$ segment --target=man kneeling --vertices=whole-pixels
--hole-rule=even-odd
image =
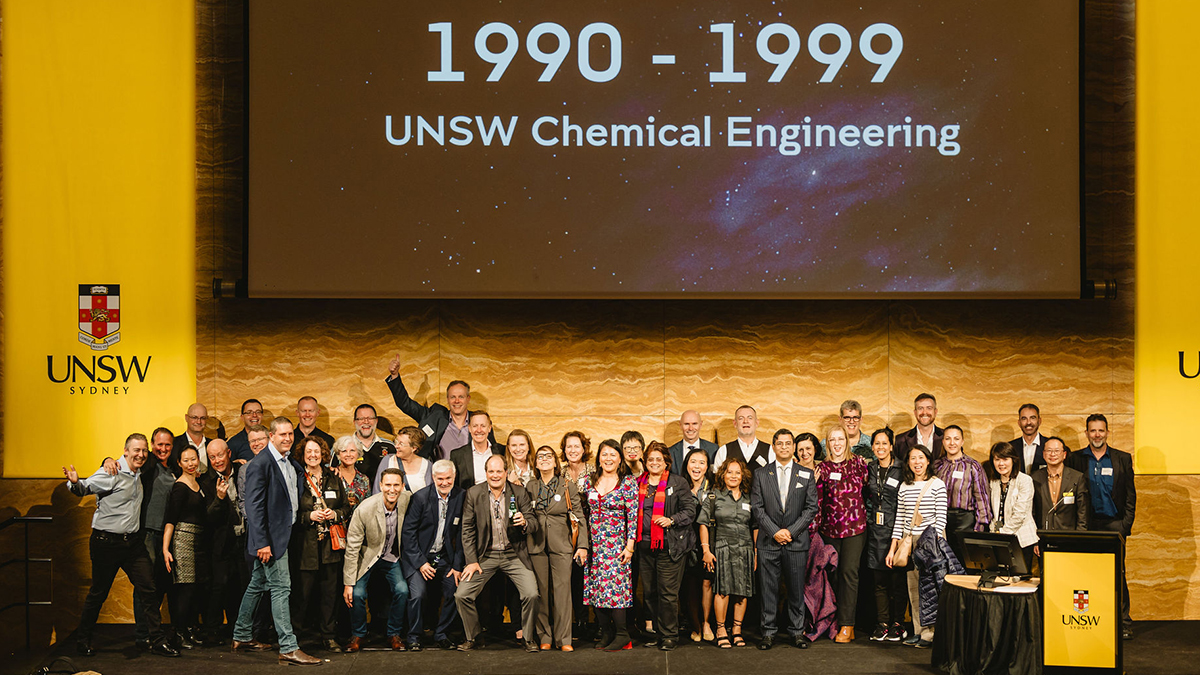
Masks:
[[[535,625],[539,597],[538,586],[526,545],[526,535],[537,531],[537,524],[528,492],[522,487],[509,482],[503,455],[491,455],[485,462],[486,482],[471,487],[466,493],[463,507],[462,542],[466,565],[454,597],[463,623],[466,641],[457,647],[461,651],[469,651],[482,647],[476,599],[487,582],[497,571],[501,571],[513,581],[520,595],[523,633],[527,652],[538,652]]]
[[[385,574],[392,594],[388,615],[387,628],[390,647],[397,651],[405,651],[404,619],[409,589],[402,573],[400,546],[401,530],[410,498],[403,486],[403,474],[399,469],[389,468],[382,473],[380,480],[380,492],[364,500],[354,512],[347,535],[347,543],[343,574],[345,603],[351,608],[352,637],[346,648],[347,653],[360,651],[367,634],[367,586],[372,573]]]

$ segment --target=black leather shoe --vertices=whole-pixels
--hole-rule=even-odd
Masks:
[[[537,653],[541,651],[539,645],[536,641],[525,641],[525,651],[529,653]]]
[[[407,645],[408,651],[413,652],[418,652],[422,651],[422,647],[419,640],[408,640]]]
[[[340,644],[334,639],[330,638],[323,641],[324,646],[325,650],[335,653],[344,653],[344,651]]]
[[[482,649],[484,645],[482,640],[465,640],[464,642],[459,644],[456,649],[462,652],[467,652]]]
[[[88,641],[77,641],[77,653],[82,656],[94,656],[95,651]]]
[[[455,645],[452,641],[447,638],[442,639],[437,641],[435,645],[438,649],[445,650],[451,650],[455,649]]]
[[[177,633],[173,645],[175,649],[192,650],[198,646],[186,632],[182,631]]]
[[[181,652],[177,649],[166,640],[162,639],[152,645],[151,652],[156,655],[167,657],[179,657]]]
[[[136,649],[140,652],[150,652],[152,645],[149,639],[143,638],[141,639],[135,639],[135,645]]]
[[[1134,635],[1132,627],[1123,627],[1122,629],[1121,636],[1123,640],[1132,640],[1134,637]]]
[[[757,648],[764,651],[773,648],[774,638],[775,637],[771,636],[764,637],[758,644]]]
[[[807,649],[812,641],[802,634],[794,637],[794,644],[796,648],[803,649]]]
[[[663,639],[659,648],[660,650],[665,651],[671,651],[675,650],[678,642],[674,639]]]

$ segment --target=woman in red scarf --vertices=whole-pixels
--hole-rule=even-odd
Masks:
[[[687,554],[695,547],[695,530],[691,527],[696,515],[696,501],[685,478],[669,472],[670,452],[663,443],[655,441],[650,443],[644,455],[645,471],[638,480],[638,513],[637,549],[646,604],[651,609],[655,635],[646,645],[658,644],[660,650],[669,651],[676,647],[678,639],[679,592]]]

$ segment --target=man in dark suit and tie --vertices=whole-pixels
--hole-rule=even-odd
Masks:
[[[398,353],[389,363],[389,376],[385,381],[392,393],[395,404],[405,414],[414,420],[426,436],[426,440],[418,454],[432,461],[450,458],[451,451],[469,443],[469,420],[478,413],[468,410],[470,402],[470,385],[460,379],[449,383],[446,391],[448,408],[438,403],[426,406],[412,400],[403,384],[399,371],[401,360]],[[495,437],[489,434],[489,440],[495,444]]]
[[[737,438],[719,448],[713,457],[714,472],[728,457],[740,457],[747,465],[752,475],[758,469],[776,461],[772,446],[756,438],[758,421],[755,409],[748,405],[742,405],[735,412],[735,427],[737,431]]]
[[[762,640],[757,647],[761,650],[771,649],[777,630],[776,619],[781,571],[788,588],[787,606],[793,642],[797,648],[806,649],[810,641],[803,634],[805,623],[804,591],[809,540],[808,528],[817,512],[817,489],[813,473],[794,462],[794,434],[786,429],[779,429],[773,438],[775,460],[754,474],[751,496],[751,519],[757,529],[758,570],[762,600]]]
[[[1131,534],[1135,519],[1136,491],[1131,454],[1111,447],[1107,443],[1109,433],[1106,416],[1092,413],[1086,420],[1086,432],[1089,444],[1087,448],[1071,453],[1065,462],[1066,466],[1081,472],[1088,481],[1089,493],[1088,530],[1118,532],[1122,538],[1122,599],[1121,606],[1123,639],[1132,639],[1133,634],[1128,591],[1124,562],[1125,540]]]
[[[493,442],[492,425],[489,413],[481,411],[473,414],[469,426],[470,442],[452,451],[449,458],[455,466],[457,484],[465,491],[476,485],[485,482],[486,478],[484,465],[491,455],[504,455],[505,447]]]
[[[293,441],[293,424],[284,416],[272,420],[269,446],[245,465],[246,476],[244,505],[247,523],[247,548],[256,558],[249,583],[240,606],[232,643],[233,652],[243,647],[253,650],[262,650],[270,647],[252,639],[253,614],[262,596],[267,595],[279,639],[279,662],[301,665],[319,665],[321,661],[301,651],[292,629],[289,605],[291,584],[288,557],[288,545],[295,520],[304,468],[289,456]]]
[[[423,602],[430,584],[441,583],[442,603],[440,616],[434,635],[435,644],[441,649],[453,648],[448,633],[457,615],[454,593],[459,583],[465,562],[460,536],[462,511],[465,492],[455,484],[455,465],[448,460],[437,460],[433,467],[433,484],[417,491],[411,498],[403,525],[402,544],[402,566],[409,586],[408,615],[408,651],[421,651],[420,638],[423,632]]]
[[[700,414],[694,410],[688,410],[683,413],[680,419],[680,424],[683,435],[683,439],[670,447],[669,451],[671,458],[671,473],[686,477],[687,475],[684,463],[686,456],[694,449],[700,449],[704,450],[711,465],[719,447],[711,441],[700,438],[700,433],[702,422]],[[717,467],[712,467],[714,474]]]
[[[1027,403],[1021,406],[1018,412],[1019,418],[1018,422],[1023,435],[1009,442],[1018,453],[1018,470],[1032,476],[1037,470],[1045,467],[1047,463],[1044,457],[1044,445],[1045,439],[1039,434],[1040,424],[1040,410],[1035,404]]]
[[[1088,530],[1088,509],[1090,499],[1087,480],[1081,472],[1063,465],[1067,452],[1064,441],[1057,437],[1050,437],[1044,441],[1043,455],[1047,465],[1036,470],[1031,475],[1034,485],[1034,507],[1035,521],[1038,529],[1055,530]]]
[[[455,597],[464,628],[465,642],[458,646],[459,651],[471,651],[482,647],[476,599],[489,579],[498,572],[502,572],[514,583],[520,596],[522,633],[527,652],[539,652],[535,624],[540,593],[527,548],[527,536],[539,530],[529,494],[523,487],[508,481],[504,457],[491,455],[485,462],[486,482],[470,487],[464,498],[462,525],[462,545],[466,564]]]
[[[896,457],[906,457],[909,450],[918,445],[923,445],[931,450],[935,461],[944,456],[945,452],[942,446],[942,442],[944,430],[936,425],[937,405],[935,397],[928,393],[920,393],[914,401],[914,416],[916,420],[916,427],[896,436],[894,445]]]

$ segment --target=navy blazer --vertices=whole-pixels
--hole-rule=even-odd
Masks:
[[[672,465],[670,470],[672,474],[683,476],[687,476],[683,463],[689,451],[686,448],[685,441],[681,440],[669,448]],[[715,473],[716,467],[711,466],[714,457],[719,447],[714,442],[701,438],[697,439],[697,445],[700,449],[704,450],[708,457],[710,466],[710,472]]]
[[[1018,459],[1016,463],[1020,472],[1032,475],[1034,471],[1043,468],[1047,466],[1043,455],[1044,445],[1046,438],[1039,433],[1034,457],[1032,465],[1028,467],[1025,466],[1024,453],[1024,440],[1023,436],[1015,439],[1009,442],[1016,452]]]
[[[402,552],[402,570],[406,578],[418,572],[419,568],[428,561],[428,553],[432,548],[438,525],[439,498],[435,487],[432,483],[412,494],[402,528],[401,540]],[[443,554],[450,563],[451,569],[461,572],[465,565],[465,559],[461,542],[461,520],[465,491],[455,485],[449,494],[446,521],[443,531]]]
[[[777,462],[772,462],[754,473],[751,494],[751,510],[752,520],[759,532],[757,546],[792,551],[807,551],[809,547],[809,536],[808,529],[818,510],[816,478],[815,473],[793,461],[791,472],[792,487],[789,491],[786,506],[780,502],[777,472]],[[773,537],[780,529],[787,529],[792,535],[792,541],[782,548]]]
[[[294,516],[284,475],[275,460],[273,444],[268,446],[243,467],[246,475],[244,501],[247,523],[247,553],[253,557],[260,548],[269,546],[274,560],[282,557],[288,550]],[[289,455],[288,460],[292,465],[297,477],[296,484],[297,496],[301,495],[304,468]]]

